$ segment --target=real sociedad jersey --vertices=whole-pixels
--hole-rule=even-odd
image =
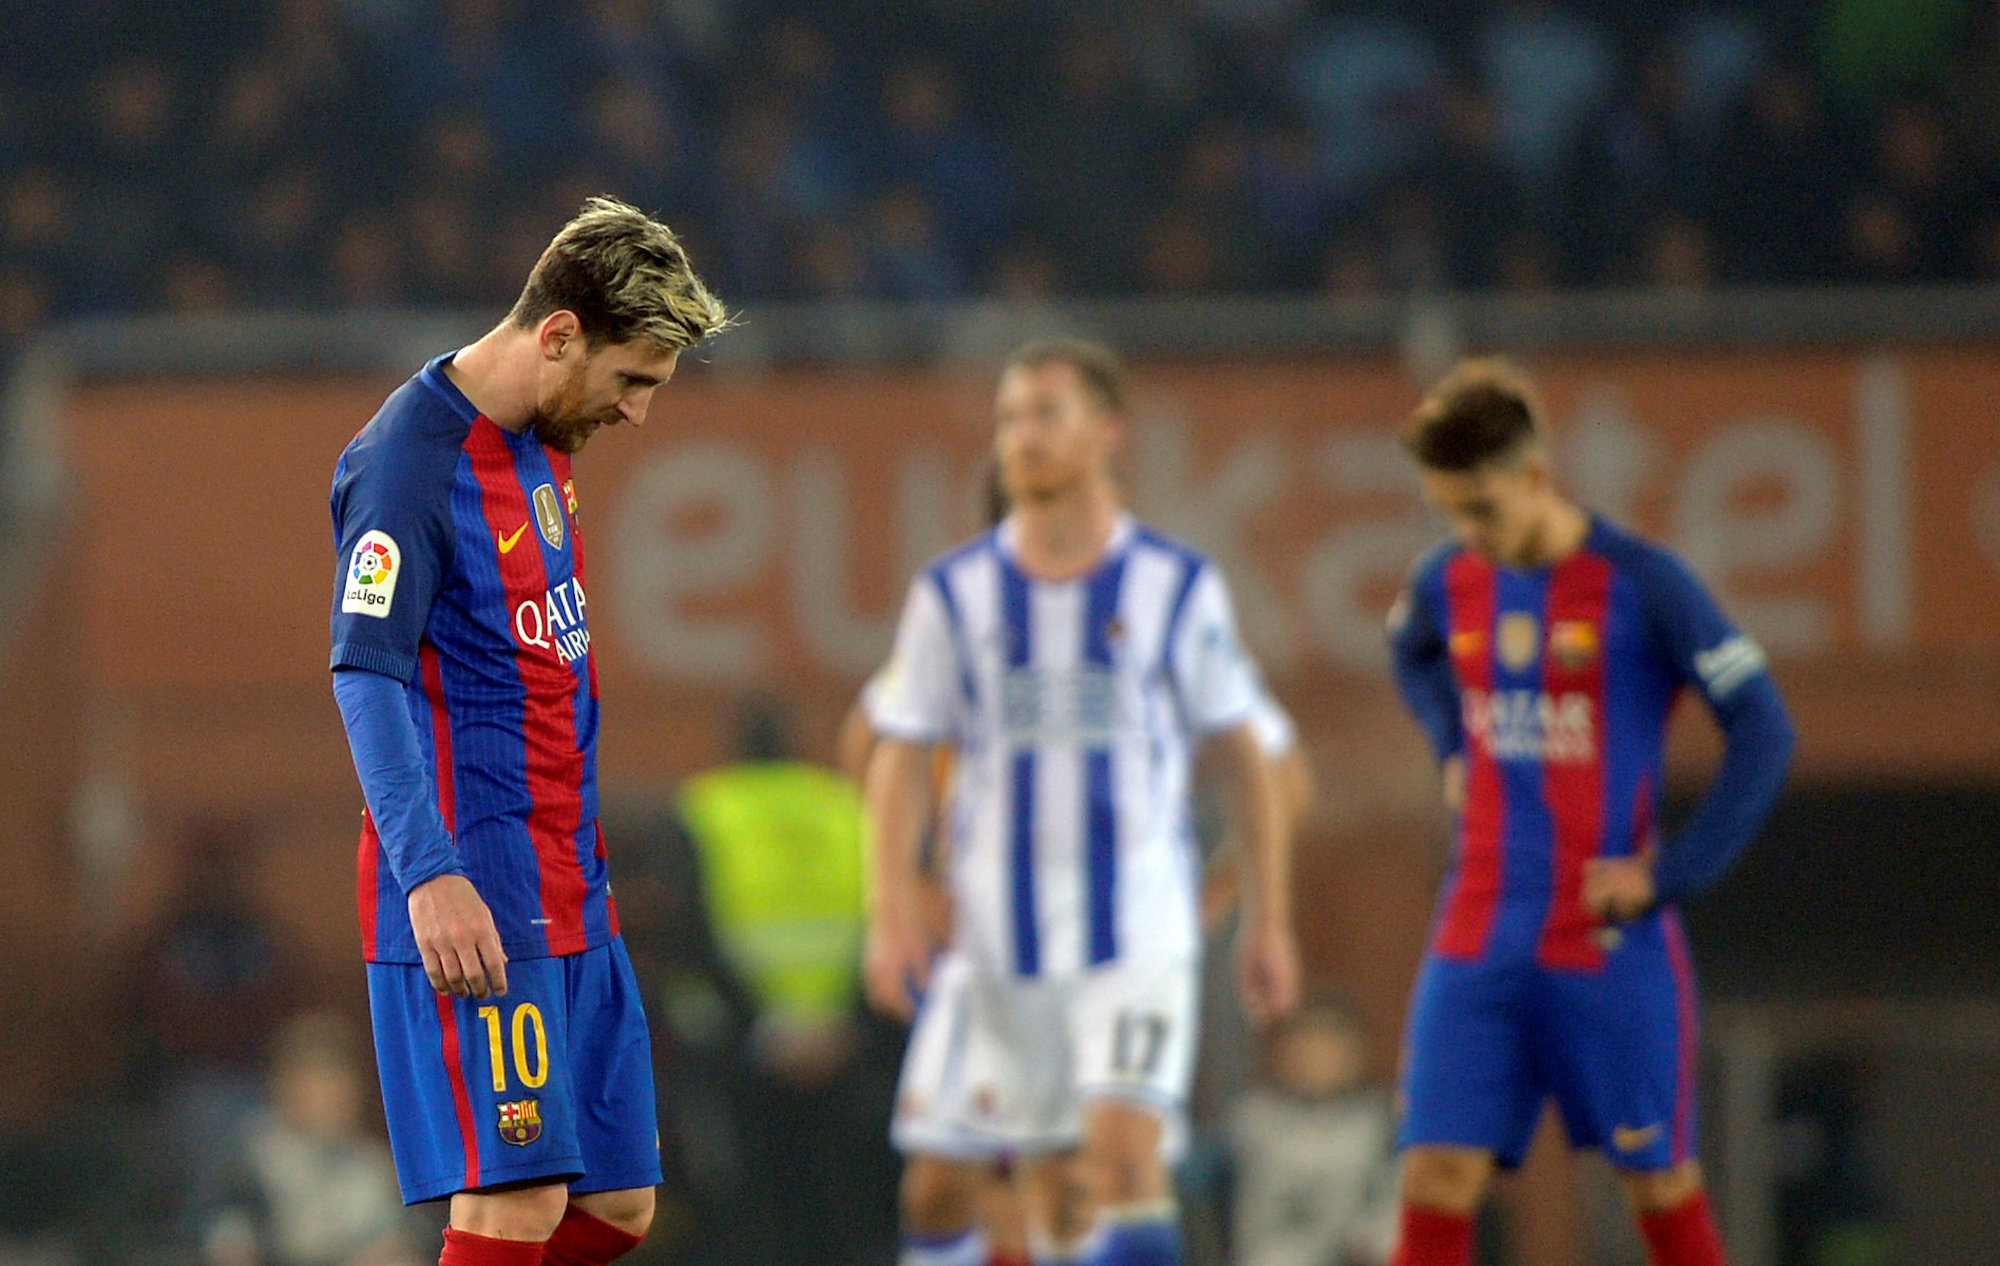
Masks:
[[[1605,962],[1597,923],[1580,901],[1584,866],[1591,858],[1627,856],[1657,847],[1664,746],[1670,709],[1683,686],[1694,685],[1717,710],[1766,669],[1762,650],[1734,627],[1682,561],[1659,547],[1595,518],[1580,550],[1550,566],[1534,569],[1501,568],[1462,546],[1444,546],[1421,562],[1390,623],[1398,682],[1441,756],[1464,756],[1467,796],[1457,826],[1454,863],[1440,900],[1433,953],[1469,961],[1528,960],[1547,967],[1595,970]]]
[[[435,777],[440,811],[471,881],[491,910],[510,958],[573,954],[606,942],[617,932],[598,817],[595,753],[598,704],[570,459],[528,434],[508,433],[480,414],[444,373],[447,353],[397,390],[341,455],[332,486],[332,516],[341,565],[333,598],[331,667],[374,671],[405,683],[409,712]],[[359,853],[359,911],[365,956],[371,961],[419,963],[402,890],[372,819],[365,815]]]
[[[955,937],[976,964],[1022,975],[1071,972],[1114,961],[1190,959],[1198,952],[1197,867],[1189,795],[1191,751],[1203,737],[1247,722],[1257,697],[1254,673],[1240,646],[1224,581],[1205,558],[1121,517],[1100,564],[1090,575],[1057,583],[1032,578],[1016,563],[1014,520],[933,564],[911,584],[892,659],[866,697],[871,726],[887,737],[922,743],[951,742],[958,750],[950,808]]]

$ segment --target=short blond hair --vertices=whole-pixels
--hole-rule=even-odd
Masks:
[[[575,313],[590,346],[645,340],[663,351],[692,349],[733,323],[733,317],[693,271],[680,238],[666,226],[616,198],[601,195],[588,198],[579,213],[555,237],[536,264],[508,319],[516,326],[530,329],[556,310]]]

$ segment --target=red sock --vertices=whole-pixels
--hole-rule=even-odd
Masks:
[[[1472,1217],[1406,1204],[1401,1207],[1399,1243],[1390,1266],[1472,1266],[1474,1225]]]
[[[642,1239],[596,1217],[572,1204],[543,1250],[543,1255],[536,1260],[535,1266],[604,1266],[636,1247]]]
[[[1640,1214],[1640,1225],[1647,1244],[1651,1266],[1726,1266],[1726,1258],[1712,1217],[1706,1191],[1697,1191],[1693,1196],[1669,1210]]]
[[[448,1227],[444,1234],[444,1245],[438,1266],[542,1266],[543,1245],[536,1242],[508,1240],[485,1237]]]

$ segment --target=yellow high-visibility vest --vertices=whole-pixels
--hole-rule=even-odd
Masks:
[[[856,993],[864,917],[863,809],[859,789],[843,775],[796,761],[727,765],[689,780],[680,792],[682,815],[702,858],[707,906],[721,949],[763,1005],[786,1018],[808,1021],[828,1018],[848,1010]]]

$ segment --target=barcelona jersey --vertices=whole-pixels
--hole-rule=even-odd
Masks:
[[[1453,960],[1507,959],[1556,968],[1595,970],[1605,962],[1599,926],[1580,901],[1585,864],[1593,858],[1629,856],[1656,849],[1665,734],[1671,708],[1684,686],[1696,687],[1718,711],[1765,670],[1763,652],[1731,624],[1690,571],[1672,554],[1600,520],[1593,521],[1582,548],[1553,565],[1532,569],[1501,568],[1464,547],[1444,547],[1421,562],[1391,624],[1398,684],[1441,755],[1464,757],[1467,793],[1457,826],[1454,867],[1442,895],[1432,952]]]
[[[333,596],[331,666],[380,673],[404,684],[409,713],[434,776],[439,809],[470,880],[493,913],[505,951],[513,960],[573,954],[608,943],[617,933],[598,818],[596,763],[598,691],[590,645],[584,563],[569,458],[526,434],[512,434],[481,415],[445,374],[446,355],[434,360],[395,393],[344,451],[336,469],[330,503],[340,564]],[[373,820],[365,816],[359,851],[359,912],[365,957],[375,963],[418,963],[404,896]]]

